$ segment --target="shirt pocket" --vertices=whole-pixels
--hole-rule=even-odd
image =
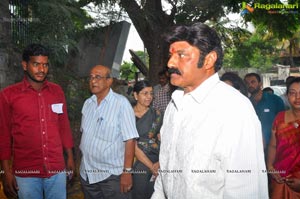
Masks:
[[[118,139],[118,137],[121,137],[121,132],[119,132],[119,128],[116,122],[115,121],[111,121],[103,119],[104,118],[100,118],[98,119],[97,120],[96,128],[96,133],[95,137],[98,139],[108,142],[116,142]]]
[[[60,113],[59,113],[55,110],[54,110],[52,105],[54,104],[48,104],[48,117],[49,121],[53,122],[57,122],[59,118],[59,115],[63,113],[62,112]],[[61,103],[53,103],[56,104],[63,104]],[[61,108],[62,110],[62,107]]]

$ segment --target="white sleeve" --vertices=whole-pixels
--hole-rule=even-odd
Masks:
[[[238,118],[231,118],[231,121],[227,120],[227,125],[224,126],[224,132],[230,133],[229,134],[230,139],[226,140],[230,143],[229,149],[230,148],[225,170],[226,175],[225,179],[224,199],[242,198],[247,199],[257,198],[262,199],[268,198],[268,188],[267,175],[265,171],[265,162],[262,137],[261,125],[254,111],[249,111],[245,110],[244,114],[248,117]]]

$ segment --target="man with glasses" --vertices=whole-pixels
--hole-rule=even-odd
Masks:
[[[85,101],[82,110],[82,119],[81,128],[82,136],[80,146],[82,157],[80,168],[81,183],[85,198],[90,199],[94,198],[101,199],[121,199],[130,198],[132,185],[132,166],[135,150],[135,140],[138,136],[135,124],[135,118],[133,110],[128,100],[123,96],[112,91],[111,87],[113,80],[110,74],[111,70],[107,66],[97,65],[90,70],[89,83],[90,90],[93,95]]]
[[[18,199],[34,199],[38,198],[55,199],[66,199],[66,173],[72,173],[75,168],[72,153],[73,141],[67,111],[67,107],[63,91],[59,85],[47,81],[49,62],[48,58],[49,54],[48,50],[43,46],[39,44],[30,44],[24,51],[22,65],[25,76],[22,82],[17,83],[6,88],[0,93],[0,156],[2,169],[4,170],[3,179],[4,190],[7,196],[15,198],[18,194]],[[67,157],[66,166],[63,151],[65,150]],[[12,160],[12,171],[10,168],[10,160]]]

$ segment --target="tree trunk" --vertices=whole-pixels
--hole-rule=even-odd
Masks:
[[[148,77],[150,82],[154,85],[158,83],[158,72],[166,67],[167,61],[168,52],[165,44],[163,40],[162,36],[167,29],[174,24],[174,14],[175,10],[172,10],[172,14],[168,15],[162,10],[161,0],[156,0],[146,1],[146,3],[142,8],[137,4],[135,0],[121,0],[122,7],[126,10],[132,22],[140,36],[149,55],[149,72]]]
[[[292,40],[294,39],[290,39],[289,42],[290,42],[289,49],[289,57],[290,67],[294,67],[295,65],[293,57],[293,49],[295,45],[294,41]]]

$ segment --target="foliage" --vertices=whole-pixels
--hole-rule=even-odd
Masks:
[[[88,82],[86,78],[80,78],[75,74],[71,72],[66,73],[62,68],[56,68],[55,70],[51,71],[50,80],[62,86],[63,89],[66,97],[69,119],[74,122],[77,121],[77,122],[81,120],[81,111],[84,101],[91,95],[89,91]]]
[[[255,10],[251,13],[244,15],[245,22],[246,21],[250,21],[256,26],[264,25],[267,29],[268,31],[273,33],[274,37],[278,38],[279,39],[288,38],[292,37],[295,31],[299,28],[300,14],[299,9],[272,9],[268,10],[264,9],[253,9]],[[266,0],[257,0],[253,3],[268,4],[274,4],[276,3],[281,4],[281,1],[277,0],[272,1]],[[300,0],[288,0],[287,3],[292,4],[296,3],[300,4]],[[243,2],[248,2],[251,6],[253,1],[246,0]]]
[[[297,35],[294,34],[300,29],[300,25],[299,21],[300,19],[300,14],[299,9],[279,9],[279,8],[267,10],[268,9],[256,9],[255,7],[254,11],[245,15],[244,16],[245,21],[250,21],[254,24],[256,28],[264,29],[266,35],[270,37],[276,38],[276,44],[272,43],[278,46],[278,44],[289,42],[288,49],[284,49],[289,55],[289,64],[294,67],[293,51],[295,51],[297,44]],[[260,49],[257,49],[257,55],[254,54],[253,57],[259,57],[259,53],[266,53],[262,55],[266,57],[267,62],[272,62],[277,59],[271,57],[275,55],[275,56],[280,57],[275,48],[272,55],[270,51],[269,53],[265,51],[260,52]],[[267,0],[259,0],[254,3],[267,4],[274,4],[276,3],[281,4],[280,0],[273,1],[271,2]],[[296,4],[294,3],[300,4],[300,0],[289,0],[285,3],[292,4]],[[250,1],[245,1],[251,6],[253,6]]]
[[[130,62],[126,62],[126,61],[121,65],[120,72],[120,76],[122,79],[129,80],[134,80],[135,78],[135,76],[138,71],[137,67],[132,63]]]
[[[68,55],[68,48],[76,46],[76,35],[83,31],[86,24],[92,21],[92,18],[88,17],[84,10],[80,8],[74,6],[76,5],[74,0],[55,0],[51,1],[43,0],[31,0],[30,5],[31,17],[35,20],[30,24],[29,29],[31,38],[31,42],[41,43],[49,47],[51,51],[51,57],[52,63],[56,66],[64,66],[66,59]]]
[[[278,61],[278,51],[276,48],[276,43],[279,41],[271,35],[264,27],[265,26],[256,27],[256,31],[251,35],[244,35],[243,39],[239,43],[235,43],[234,47],[226,49],[226,52],[224,58],[224,66],[232,68],[248,68],[252,67],[261,69],[262,70],[266,70]]]

